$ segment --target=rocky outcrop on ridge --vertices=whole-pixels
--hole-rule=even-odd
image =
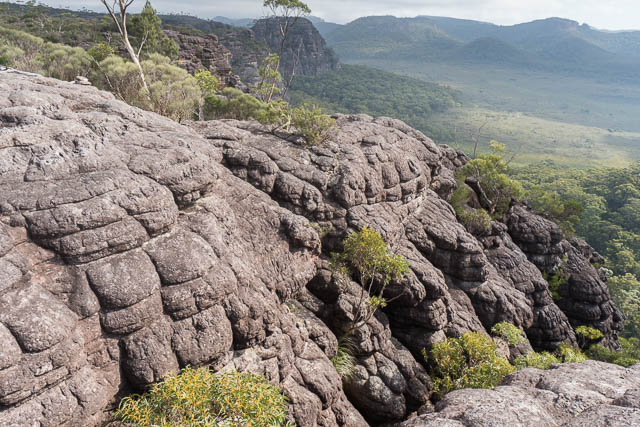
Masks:
[[[549,348],[575,340],[570,323],[580,319],[554,302],[543,274],[551,255],[565,258],[545,236],[554,230],[533,227],[544,220],[514,205],[507,224],[495,222],[487,236],[473,236],[459,222],[447,199],[456,188],[455,171],[467,161],[463,154],[437,144],[398,120],[363,116],[338,116],[335,132],[326,144],[308,148],[294,135],[271,135],[254,122],[220,121],[190,123],[189,127],[129,106],[96,89],[33,76],[0,73],[0,177],[0,421],[0,425],[100,425],[122,395],[143,388],[186,365],[257,372],[279,385],[290,399],[289,418],[300,426],[349,426],[398,422],[430,409],[431,382],[419,352],[448,337],[468,331],[484,332],[503,319],[522,327],[534,348]],[[333,276],[326,259],[348,233],[367,225],[379,231],[393,250],[408,260],[412,271],[402,281],[389,285],[387,297],[398,297],[353,336],[357,364],[352,379],[342,381],[330,362],[351,315],[358,283]],[[571,274],[572,298],[601,316],[592,324],[604,331],[608,343],[615,345],[619,315],[594,269],[588,269],[587,248],[561,242]],[[543,237],[530,236],[535,228]]]
[[[338,58],[332,49],[328,48],[324,39],[314,26],[312,22],[304,18],[300,18],[291,26],[285,42],[281,60],[280,70],[283,75],[289,75],[293,73],[299,75],[318,75],[335,69],[338,65]],[[258,20],[251,29],[255,35],[256,39],[264,42],[272,53],[279,53],[282,38],[278,18],[274,17]]]
[[[556,365],[549,370],[525,369],[506,377],[501,385],[493,390],[460,390],[449,393],[436,405],[435,412],[418,417],[401,424],[402,427],[483,427],[489,425],[518,427],[539,426],[597,426],[624,427],[640,425],[640,364],[627,369],[622,367],[594,361],[589,361],[578,364]]]
[[[188,35],[172,30],[164,30],[164,34],[169,38],[175,42],[178,47],[178,64],[192,74],[197,70],[204,69],[219,77],[223,84],[232,87],[243,87],[243,84],[238,76],[233,74],[232,63],[232,54],[219,40],[218,36],[214,34],[196,35]]]

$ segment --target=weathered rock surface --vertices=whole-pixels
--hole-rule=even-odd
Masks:
[[[0,365],[0,424],[92,425],[101,423],[122,394],[139,389],[188,364],[262,373],[290,396],[290,418],[300,425],[356,425],[400,422],[416,411],[429,411],[430,379],[422,365],[420,351],[446,338],[468,331],[484,332],[503,319],[522,327],[534,348],[549,348],[576,340],[570,323],[582,324],[572,305],[555,304],[542,274],[566,255],[573,299],[599,315],[598,320],[583,319],[605,333],[607,343],[615,345],[620,320],[605,287],[590,268],[588,249],[563,241],[551,224],[516,205],[507,224],[495,223],[487,236],[473,236],[458,221],[447,199],[456,188],[454,173],[466,160],[463,154],[437,144],[398,120],[363,116],[337,116],[336,132],[324,146],[305,147],[295,135],[268,135],[257,123],[229,121],[198,122],[186,127],[159,116],[132,108],[93,88],[30,76],[0,74],[0,151]],[[353,336],[356,373],[343,383],[330,361],[349,322],[359,288],[355,282],[336,279],[327,267],[327,257],[348,233],[367,225],[379,231],[394,251],[408,259],[412,272],[400,282],[390,284],[386,296],[395,300]],[[634,393],[614,397],[632,406]]]
[[[309,19],[300,18],[291,26],[285,42],[281,57],[280,70],[283,75],[299,74],[306,75],[318,75],[335,69],[338,65],[338,58],[332,49],[328,48],[324,39]],[[258,20],[251,29],[255,35],[256,40],[260,40],[266,44],[271,52],[279,53],[281,49],[281,38],[279,18],[271,18]]]
[[[202,69],[207,70],[219,77],[223,84],[229,86],[242,88],[243,84],[238,76],[233,73],[232,62],[232,54],[220,41],[217,35],[213,34],[197,35],[189,35],[171,30],[164,30],[164,34],[169,38],[175,42],[179,49],[178,60],[178,64],[192,74],[197,70]]]
[[[640,364],[627,369],[619,366],[593,361],[577,364],[556,365],[549,370],[525,369],[506,377],[501,386],[491,390],[460,390],[449,393],[436,405],[435,412],[415,418],[400,425],[404,427],[422,427],[461,426],[470,427],[501,426],[618,426],[623,427],[640,425]]]
[[[320,239],[307,220],[277,206],[268,196],[238,179],[222,167],[220,150],[188,129],[156,115],[134,109],[97,90],[41,78],[1,76],[0,124],[0,333],[3,338],[0,362],[0,425],[97,425],[118,394],[144,386],[185,365],[233,366],[261,373],[280,385],[292,401],[291,416],[299,425],[364,425],[364,420],[343,395],[342,382],[324,353],[309,337],[309,331],[283,308],[284,301],[303,288],[315,276]]]

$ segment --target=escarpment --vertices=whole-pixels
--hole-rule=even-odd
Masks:
[[[437,144],[398,120],[361,116],[338,116],[334,134],[325,145],[308,147],[292,135],[271,135],[254,122],[219,121],[190,123],[188,127],[129,106],[96,89],[38,77],[0,73],[0,166],[0,425],[99,425],[107,421],[118,400],[187,365],[260,373],[279,385],[289,398],[289,418],[299,426],[346,426],[401,422],[414,412],[430,410],[432,385],[419,352],[446,338],[470,331],[486,332],[497,322],[508,321],[523,328],[532,347],[552,349],[563,342],[575,343],[574,327],[584,324],[601,329],[608,345],[615,346],[621,318],[590,259],[594,256],[582,242],[564,240],[554,225],[517,204],[511,208],[505,224],[494,222],[489,233],[475,237],[460,224],[447,200],[456,188],[455,171],[467,161],[463,154]],[[411,271],[403,280],[391,283],[386,293],[395,299],[354,333],[353,342],[356,365],[351,379],[342,381],[329,359],[337,354],[338,340],[348,326],[360,285],[335,276],[328,267],[328,253],[338,250],[345,235],[366,225],[380,232],[394,252],[407,258]],[[555,301],[545,277],[561,268],[569,276]]]

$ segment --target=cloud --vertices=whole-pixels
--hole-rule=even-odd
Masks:
[[[492,22],[498,24],[508,25],[551,17],[561,17],[587,23],[600,28],[613,29],[624,29],[639,28],[640,2],[635,0],[449,0],[309,0],[305,2],[311,7],[313,14],[331,22],[345,23],[362,16],[379,15],[392,15],[404,17],[422,15],[446,16]],[[187,13],[206,18],[211,18],[218,15],[234,18],[255,18],[265,15],[261,0],[220,0],[216,1],[190,0],[175,1],[171,0],[151,0],[153,5],[161,12]],[[101,10],[102,6],[98,0],[49,0],[48,4],[55,6],[69,7],[73,9],[84,7],[94,10]],[[141,8],[145,0],[135,0],[134,5]]]

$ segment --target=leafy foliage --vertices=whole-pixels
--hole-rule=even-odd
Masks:
[[[545,370],[550,368],[554,364],[560,363],[560,361],[557,357],[552,354],[548,352],[531,352],[519,356],[514,360],[514,364],[517,369],[532,368]]]
[[[149,0],[147,0],[140,14],[133,15],[128,25],[128,30],[131,37],[132,43],[137,51],[144,52],[146,56],[157,53],[175,60],[178,55],[178,47],[174,41],[165,36],[162,30],[162,22],[156,11],[152,6]]]
[[[496,344],[489,338],[483,334],[468,332],[457,338],[449,338],[445,341],[434,345],[429,353],[423,350],[423,354],[432,367],[431,375],[434,380],[434,393],[439,398],[450,391],[465,388],[495,388],[505,376],[515,371],[514,367],[504,358],[497,356],[496,351]]]
[[[488,208],[489,213],[496,217],[501,217],[507,212],[513,200],[521,200],[523,193],[521,185],[507,175],[509,168],[507,163],[502,156],[505,150],[505,146],[494,141],[492,141],[492,154],[483,154],[474,159],[469,161],[457,174],[458,182],[463,182],[470,177],[478,183],[486,195],[487,201],[490,205]]]
[[[627,367],[640,363],[640,339],[636,338],[621,338],[620,341],[622,348],[620,351],[613,351],[599,344],[596,344],[589,347],[586,353],[590,358]]]
[[[320,109],[314,106],[305,106],[291,109],[291,120],[292,124],[305,139],[308,145],[318,145],[326,141],[329,137],[330,131],[335,124],[335,120],[328,116]]]
[[[460,209],[456,209],[460,222],[465,225],[468,231],[475,235],[480,235],[491,230],[491,224],[492,220],[490,215],[484,209],[462,208]]]
[[[162,382],[152,385],[149,391],[142,396],[136,395],[125,397],[121,402],[116,414],[123,422],[136,426],[160,426],[193,425],[215,426],[280,425],[285,423],[287,398],[282,395],[278,387],[270,383],[263,377],[255,375],[230,372],[217,376],[205,368],[196,369],[185,368],[180,374],[167,376]]]
[[[492,334],[496,335],[505,339],[510,347],[514,347],[520,344],[525,342],[522,329],[508,322],[504,321],[498,323],[493,326],[491,330]]]
[[[91,68],[91,59],[83,49],[71,47],[55,43],[47,42],[40,38],[21,31],[0,27],[0,56],[5,57],[7,63],[14,67],[22,70],[41,74],[63,80],[73,80],[78,75],[88,75]]]
[[[577,363],[586,361],[588,358],[580,349],[564,343],[557,348],[556,353],[556,357],[563,363]]]
[[[385,306],[388,302],[383,296],[386,288],[392,280],[400,280],[410,271],[409,266],[404,257],[392,254],[381,235],[373,229],[365,226],[361,231],[350,234],[343,242],[343,253],[332,253],[332,268],[338,275],[353,275],[357,276],[361,286],[361,292],[355,307],[351,324],[347,331],[347,335],[351,332],[365,324],[373,315],[377,309]]]
[[[356,361],[354,354],[356,350],[356,347],[351,336],[345,335],[339,339],[338,343],[337,354],[330,359],[336,371],[343,379],[348,381],[355,371]]]

